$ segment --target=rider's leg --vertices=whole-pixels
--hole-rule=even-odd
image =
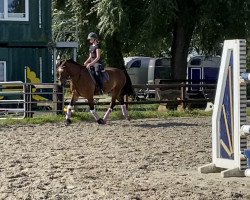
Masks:
[[[102,77],[101,78],[101,73],[99,67],[99,63],[95,63],[97,64],[94,64],[96,79],[97,83],[99,87],[101,93],[103,94],[103,84],[101,79]]]

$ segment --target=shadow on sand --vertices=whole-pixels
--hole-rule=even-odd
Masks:
[[[170,127],[179,126],[177,127],[183,126],[187,127],[188,126],[200,126],[200,124],[189,123],[169,122],[166,121],[166,123],[162,123],[148,124],[147,123],[143,124],[134,125],[135,127],[150,128],[155,128],[164,127],[162,128]]]

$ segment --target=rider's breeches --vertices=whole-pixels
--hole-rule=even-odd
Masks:
[[[101,75],[100,66],[99,68],[100,63],[96,63],[93,65],[95,72],[96,79],[98,86],[99,84],[100,89],[103,89],[103,87],[101,79]]]
[[[100,70],[99,66],[100,64],[100,63],[96,63],[93,65],[96,75],[100,74],[98,73]]]

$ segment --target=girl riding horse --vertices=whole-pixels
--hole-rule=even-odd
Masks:
[[[90,109],[91,113],[95,119],[99,124],[105,124],[116,103],[117,99],[121,105],[123,116],[127,119],[129,119],[128,112],[125,105],[124,100],[124,95],[133,95],[133,90],[132,86],[131,81],[126,71],[121,70],[116,68],[107,68],[106,71],[110,79],[104,83],[103,87],[104,93],[111,93],[111,101],[110,106],[104,116],[103,119],[99,117],[94,107],[94,100],[93,95],[94,97],[96,87],[94,82],[87,68],[77,63],[71,59],[58,63],[57,67],[59,83],[62,84],[69,78],[71,79],[71,83],[72,97],[70,103],[67,108],[66,119],[66,125],[69,125],[71,122],[71,111],[73,107],[79,96],[81,96],[87,99]]]
[[[84,62],[84,66],[85,66],[93,72],[95,73],[92,73],[97,83],[99,88],[100,94],[103,94],[103,87],[101,74],[101,70],[105,69],[104,68],[101,58],[101,51],[99,43],[97,34],[93,32],[89,33],[87,40],[88,39],[90,42],[92,44],[89,49],[89,55],[88,59]]]

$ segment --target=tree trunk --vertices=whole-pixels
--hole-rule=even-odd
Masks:
[[[182,19],[178,19],[178,20],[175,25],[173,33],[173,38],[171,52],[171,57],[172,75],[173,79],[177,80],[178,79],[186,79],[187,67],[187,62],[188,50],[191,40],[195,26],[195,20],[191,25],[190,21],[186,22]]]
[[[175,79],[186,79],[187,67],[187,62],[188,50],[197,21],[198,23],[201,7],[208,1],[202,0],[177,0],[177,11],[176,15],[177,17],[175,23],[174,22],[173,36],[171,52],[171,64],[173,72],[173,76],[171,76]]]
[[[124,70],[125,68],[122,52],[121,47],[120,41],[116,33],[112,36],[107,36],[106,40],[105,38],[106,52],[106,58],[107,64],[108,66],[118,68]]]

